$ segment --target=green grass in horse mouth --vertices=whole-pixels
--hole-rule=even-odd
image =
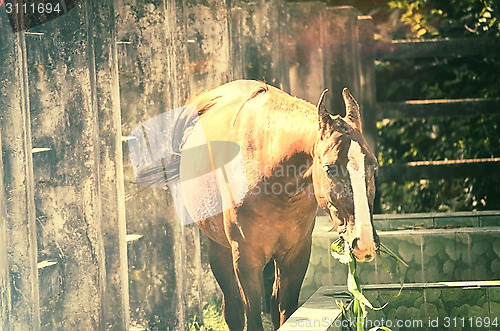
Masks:
[[[357,322],[357,331],[365,331],[365,319],[367,315],[366,307],[367,307],[373,310],[379,310],[384,309],[385,305],[379,308],[372,305],[367,298],[363,295],[356,269],[357,264],[354,256],[348,243],[341,238],[340,238],[331,244],[331,255],[341,263],[348,265],[347,286],[352,298],[352,300],[347,307],[342,301],[337,301],[337,304],[342,311],[342,317],[345,319],[350,309]],[[383,259],[381,253],[386,254],[397,262],[397,268],[400,264],[408,268],[408,264],[404,261],[385,245],[380,242],[380,247],[377,252],[377,256],[386,270],[391,274],[392,274]],[[370,331],[382,330],[385,331],[393,331],[389,328],[385,327],[376,327],[369,330]],[[401,276],[401,291],[402,289],[403,279]]]

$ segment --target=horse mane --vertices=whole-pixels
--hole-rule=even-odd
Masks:
[[[222,109],[238,109],[235,113],[232,119],[232,125],[234,126],[237,117],[240,112],[247,102],[268,91],[269,87],[263,82],[240,80],[223,85],[219,87],[202,93],[197,96],[191,98],[186,102],[185,109],[179,117],[174,128],[174,136],[182,139],[173,140],[173,150],[180,153],[185,142],[191,130],[199,120],[200,117],[210,111],[216,111]]]

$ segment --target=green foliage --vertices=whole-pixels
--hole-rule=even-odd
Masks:
[[[189,331],[227,331],[229,330],[224,318],[223,313],[221,308],[222,300],[219,296],[213,296],[208,298],[208,301],[204,307],[202,313],[203,319],[196,315],[192,316],[189,326]],[[264,330],[274,330],[270,314],[262,314],[262,318]]]
[[[356,322],[356,327],[357,331],[365,331],[366,329],[365,325],[367,314],[367,307],[374,311],[382,310],[385,306],[385,305],[379,308],[374,307],[362,292],[359,279],[357,272],[357,263],[348,243],[341,238],[339,238],[331,244],[330,250],[333,257],[341,263],[348,265],[347,284],[348,291],[352,297],[352,300],[349,306],[351,309],[345,306],[343,302],[339,301],[336,302],[342,312],[342,317],[346,319],[351,312]],[[377,253],[380,258],[380,253],[386,254],[397,262],[397,266],[401,265],[408,267],[406,263],[386,246],[381,243],[379,251]],[[375,331],[379,330],[388,331],[393,331],[389,328],[385,327],[375,327],[368,330],[369,331]],[[389,269],[386,270],[390,273]]]
[[[499,16],[500,3],[496,0],[451,0],[447,1],[435,0],[391,0],[388,5],[400,15],[400,21],[405,24],[399,28],[397,38],[402,38],[406,37],[415,38],[452,37],[470,36],[472,34],[481,34],[498,35],[500,21]]]
[[[500,116],[478,116],[463,118],[435,118],[404,120],[385,120],[378,123],[379,135],[377,150],[380,164],[384,165],[394,163],[417,161],[487,158],[500,156]],[[434,99],[483,98],[500,97],[500,54],[493,53],[491,57],[428,58],[380,62],[377,67],[377,100],[382,101],[397,101],[417,99]],[[500,2],[492,0],[454,0],[450,1],[428,0],[393,0],[388,3],[401,22],[394,31],[394,38],[449,38],[483,36],[500,37]],[[384,183],[379,191],[382,212],[416,212],[500,209],[500,179],[485,178],[480,174],[474,178],[397,183]]]
[[[221,306],[221,299],[214,296],[209,299],[203,310],[203,321],[200,321],[200,319],[196,314],[191,320],[189,331],[221,331],[228,330],[227,324],[226,324],[222,313]]]

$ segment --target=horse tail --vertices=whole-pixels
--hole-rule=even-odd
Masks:
[[[190,104],[181,108],[177,116],[172,117],[175,122],[167,134],[171,138],[165,137],[166,143],[171,145],[165,145],[165,150],[159,151],[149,151],[151,159],[155,159],[152,163],[140,170],[136,175],[135,182],[143,188],[166,187],[169,180],[172,181],[179,178],[180,170],[180,158],[182,147],[188,137],[190,132],[199,120],[199,116],[196,107]],[[149,146],[149,142],[145,144]],[[152,154],[159,153],[155,155]]]
[[[174,180],[178,178],[180,174],[180,166],[181,154],[184,144],[201,117],[210,112],[225,109],[234,109],[234,114],[232,118],[232,124],[234,125],[237,117],[244,107],[247,102],[268,91],[269,87],[265,83],[254,81],[249,81],[241,80],[229,83],[203,93],[188,100],[176,118],[171,137],[172,137],[169,155],[164,155],[161,161],[143,170],[137,174],[136,182],[144,187],[164,187],[167,180]]]
[[[139,170],[136,174],[135,183],[143,188],[134,194],[128,195],[126,199],[129,200],[139,193],[148,188],[167,188],[167,181],[173,181],[179,178],[180,174],[180,168],[181,154],[184,145],[200,118],[210,112],[226,109],[232,109],[233,113],[231,122],[234,127],[238,115],[243,109],[246,103],[264,93],[269,91],[269,86],[263,82],[244,80],[239,80],[221,86],[212,90],[207,91],[189,99],[181,109],[176,109],[181,112],[170,118],[175,120],[168,135],[172,137],[169,141],[170,145],[163,145],[167,148],[154,152],[158,155],[154,155],[153,151],[149,151],[151,159],[155,160],[152,164]],[[149,140],[145,143],[149,146]]]

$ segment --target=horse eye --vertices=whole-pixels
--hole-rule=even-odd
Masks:
[[[335,165],[333,164],[329,164],[327,165],[323,165],[323,169],[327,175],[331,177],[332,176],[336,174],[335,169]]]

